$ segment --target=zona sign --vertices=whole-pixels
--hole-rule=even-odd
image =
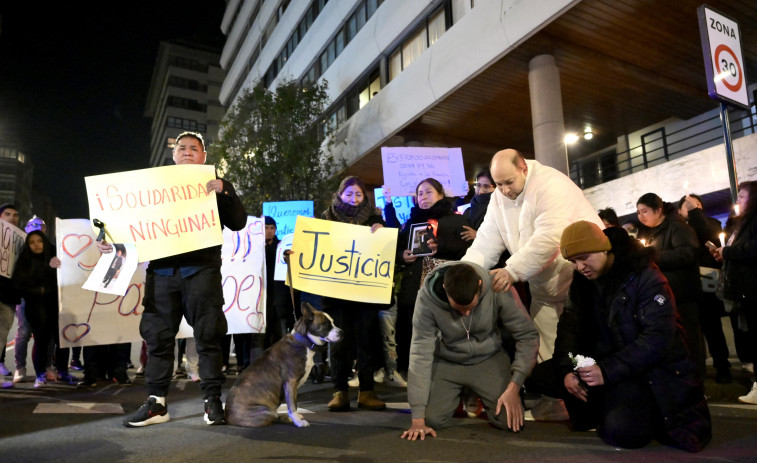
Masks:
[[[699,24],[708,86],[708,93],[711,98],[723,101],[747,109],[749,105],[746,78],[744,71],[740,29],[737,21],[705,5],[698,7]]]

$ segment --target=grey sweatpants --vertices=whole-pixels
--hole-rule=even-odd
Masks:
[[[502,429],[507,429],[507,414],[503,407],[499,415],[495,415],[497,402],[509,383],[511,375],[511,365],[508,355],[502,351],[486,360],[474,365],[466,365],[454,364],[435,358],[432,368],[431,388],[425,414],[426,424],[435,429],[439,429],[452,425],[451,420],[460,400],[460,395],[463,388],[467,387],[480,397],[486,410],[489,421],[495,426]]]

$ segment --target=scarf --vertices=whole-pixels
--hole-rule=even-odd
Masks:
[[[324,212],[324,217],[328,220],[352,224],[363,225],[367,223],[371,216],[376,215],[377,210],[371,206],[370,201],[364,200],[359,204],[354,206],[343,202],[338,194],[335,194],[331,204]]]
[[[428,209],[422,209],[418,206],[414,206],[411,210],[410,217],[406,225],[409,224],[428,222],[429,219],[438,219],[452,213],[451,204],[447,198],[442,198]]]

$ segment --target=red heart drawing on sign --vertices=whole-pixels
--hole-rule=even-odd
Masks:
[[[64,252],[72,258],[76,257],[86,250],[92,243],[93,241],[90,236],[86,235],[69,234],[64,237],[62,243],[62,248]]]
[[[264,329],[265,325],[265,321],[262,313],[258,312],[254,312],[247,315],[246,323],[258,333],[262,333]]]
[[[76,343],[83,337],[89,333],[90,329],[90,325],[86,323],[80,324],[70,324],[64,327],[63,332],[63,337],[67,340],[72,343]]]

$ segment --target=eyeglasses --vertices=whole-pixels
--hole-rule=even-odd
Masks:
[[[484,184],[476,182],[473,185],[475,189],[487,189],[494,188],[494,185],[488,184]]]

